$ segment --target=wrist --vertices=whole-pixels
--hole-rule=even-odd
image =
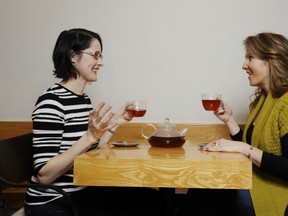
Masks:
[[[110,129],[106,130],[113,135],[115,132],[115,130]]]
[[[101,138],[98,138],[92,134],[92,132],[87,131],[86,134],[85,132],[81,138],[86,141],[83,142],[88,146],[86,147],[89,147],[99,140]]]
[[[115,125],[115,126],[107,130],[109,133],[113,135],[116,131],[119,125]]]
[[[233,136],[239,132],[241,128],[239,126],[235,120],[234,118],[230,118],[229,120],[225,122],[225,124],[229,130],[231,135]]]
[[[225,121],[223,122],[227,125],[234,125],[236,123],[235,119],[231,116]]]
[[[240,152],[249,159],[251,159],[251,158],[253,151],[254,147],[252,145],[246,144],[247,146],[243,152]]]

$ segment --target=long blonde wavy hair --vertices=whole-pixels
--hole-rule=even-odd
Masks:
[[[249,36],[245,39],[243,43],[246,50],[250,50],[256,57],[264,61],[268,62],[270,70],[270,85],[272,96],[278,98],[280,97],[288,91],[288,42],[287,38],[282,35],[268,32],[264,32],[253,36]],[[262,88],[258,87],[255,91],[255,93],[250,97],[255,99],[253,99],[250,105],[250,109],[254,107],[258,102],[262,94],[266,94]]]

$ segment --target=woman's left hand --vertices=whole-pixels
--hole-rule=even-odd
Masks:
[[[223,139],[216,140],[202,147],[201,146],[201,150],[210,151],[215,151],[232,152],[241,152],[241,147],[248,144],[242,142],[225,139],[221,138]]]
[[[117,123],[115,124],[119,125],[130,122],[133,118],[133,117],[127,110],[131,105],[132,107],[132,103],[130,102],[126,102],[114,115],[111,121],[112,122]]]

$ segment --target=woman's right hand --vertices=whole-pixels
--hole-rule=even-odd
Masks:
[[[112,122],[111,120],[115,114],[112,112],[109,113],[112,107],[109,105],[105,105],[104,101],[103,103],[102,101],[98,106],[89,112],[88,133],[88,135],[93,137],[96,139],[100,139],[102,136],[106,131],[111,129],[117,125],[117,122]]]
[[[226,123],[232,118],[233,112],[227,104],[222,101],[221,102],[221,103],[219,107],[215,112],[214,110],[214,114],[217,118],[225,123]]]

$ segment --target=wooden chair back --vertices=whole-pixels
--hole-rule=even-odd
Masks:
[[[32,142],[32,133],[22,135],[18,136],[1,140],[0,141],[0,177],[4,178],[7,181],[15,183],[21,183],[25,182],[30,179],[33,171],[33,160],[32,155],[33,157]]]
[[[1,190],[6,187],[16,187],[25,188],[29,187],[51,189],[56,191],[64,196],[70,205],[74,216],[78,215],[77,209],[69,195],[65,191],[58,187],[53,185],[39,184],[30,183],[30,179],[33,172],[33,149],[32,132],[27,134],[21,135],[13,137],[0,140],[0,188]]]

